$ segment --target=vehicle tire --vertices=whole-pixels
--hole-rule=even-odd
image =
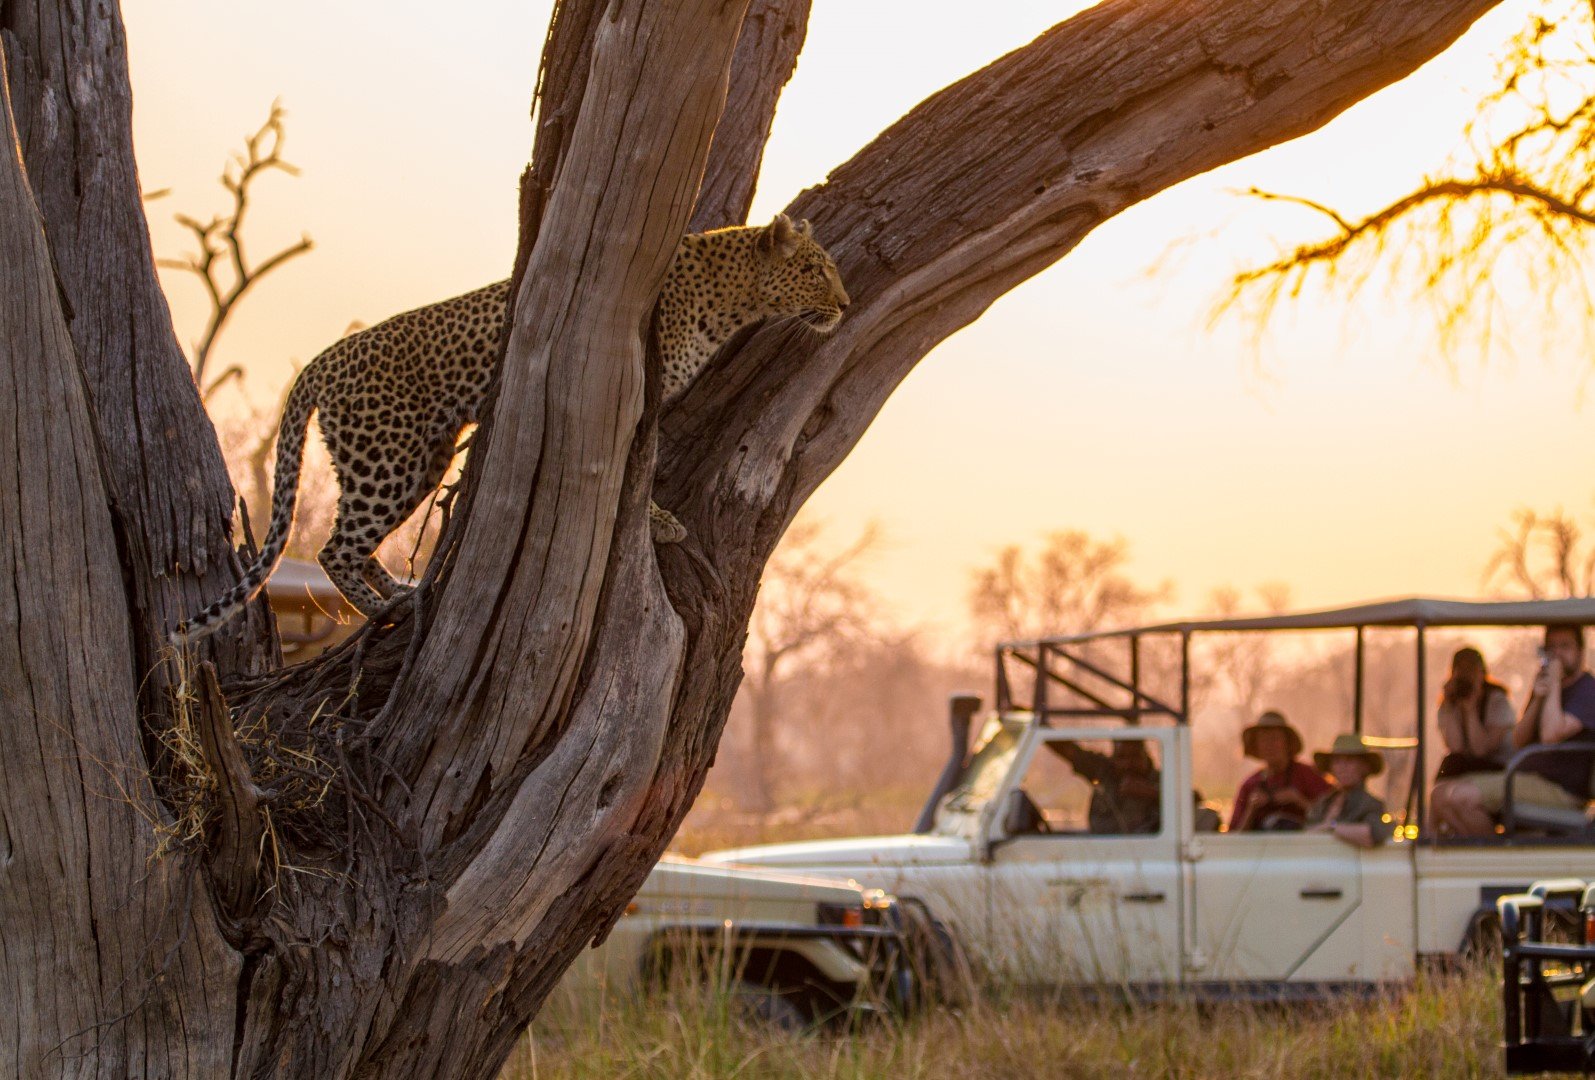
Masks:
[[[1465,962],[1488,961],[1499,958],[1501,951],[1501,926],[1499,916],[1493,909],[1482,909],[1474,913],[1468,925],[1459,954]]]
[[[739,980],[729,990],[730,1006],[733,1017],[751,1027],[793,1035],[803,1034],[809,1027],[809,1018],[796,1002],[776,988]]]
[[[913,972],[920,1001],[954,1009],[967,1005],[973,996],[974,977],[969,962],[957,940],[945,923],[933,916],[923,902],[915,898],[899,899],[904,919],[903,929],[909,964]]]

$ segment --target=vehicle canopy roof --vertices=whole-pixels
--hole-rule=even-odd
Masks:
[[[1493,602],[1411,597],[1316,611],[1206,620],[1189,620],[1043,638],[1047,643],[1068,644],[1108,638],[1167,633],[1349,629],[1364,627],[1505,627],[1556,624],[1595,624],[1595,598]],[[1024,642],[1006,642],[1003,647],[1038,643],[1034,639]]]
[[[997,706],[999,714],[1025,714],[1044,727],[1063,721],[1115,720],[1134,725],[1150,720],[1185,725],[1190,719],[1191,660],[1189,646],[1192,635],[1203,633],[1353,630],[1356,635],[1352,728],[1362,734],[1365,693],[1364,631],[1370,628],[1415,629],[1415,738],[1379,739],[1381,746],[1414,750],[1408,801],[1416,801],[1414,821],[1422,818],[1426,799],[1418,778],[1426,776],[1423,717],[1428,706],[1425,673],[1425,630],[1449,627],[1517,627],[1595,624],[1595,598],[1493,602],[1413,597],[1307,612],[1202,620],[1187,620],[1001,643],[996,649]],[[1176,694],[1160,697],[1148,691],[1141,647],[1144,639],[1164,640],[1175,637],[1179,655],[1173,665],[1177,678]],[[1014,675],[1028,674],[1028,695],[1021,697]]]

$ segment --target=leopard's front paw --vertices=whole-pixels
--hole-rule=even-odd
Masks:
[[[649,517],[653,542],[661,544],[670,544],[679,543],[687,537],[687,530],[673,515],[650,502]]]

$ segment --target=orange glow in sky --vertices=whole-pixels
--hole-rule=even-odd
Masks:
[[[1528,6],[1506,3],[1445,56],[1311,136],[1190,181],[1110,220],[1056,266],[1012,293],[923,361],[811,506],[840,542],[878,519],[887,541],[868,567],[870,580],[902,622],[950,629],[963,623],[969,572],[1007,543],[1035,543],[1048,531],[1073,527],[1129,540],[1135,577],[1176,583],[1173,609],[1196,610],[1214,586],[1289,582],[1297,605],[1325,605],[1400,594],[1476,595],[1497,531],[1517,506],[1591,512],[1591,429],[1582,401],[1592,362],[1543,335],[1533,309],[1505,333],[1513,349],[1448,365],[1434,343],[1431,312],[1404,295],[1305,299],[1254,354],[1248,329],[1233,320],[1210,330],[1205,317],[1230,272],[1320,231],[1308,212],[1247,202],[1231,193],[1253,185],[1307,196],[1351,213],[1373,209],[1440,167],[1492,73],[1491,51],[1527,19]],[[289,111],[286,155],[304,174],[262,183],[249,230],[261,254],[310,233],[317,248],[262,284],[218,343],[215,365],[245,364],[254,401],[275,401],[284,379],[357,320],[368,322],[506,277],[514,250],[516,178],[530,147],[529,103],[547,4],[283,3],[224,6],[188,0],[128,0],[125,8],[133,70],[136,142],[145,189],[175,189],[149,206],[156,253],[177,256],[189,243],[170,215],[223,209],[214,178],[222,159],[280,98]],[[1057,3],[957,4],[925,0],[815,1],[807,45],[776,120],[753,217],[765,219],[930,92],[1028,40],[1069,12]],[[166,275],[181,336],[197,337],[206,311],[197,283]]]

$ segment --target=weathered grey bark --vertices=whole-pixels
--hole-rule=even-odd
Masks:
[[[732,74],[721,119],[717,127],[688,231],[700,232],[746,222],[779,96],[792,75],[806,36],[810,0],[751,0],[743,24],[732,62]]]
[[[6,773],[0,792],[0,1073],[17,1077],[135,1075],[154,1061],[161,1076],[221,1076],[228,1067],[232,1025],[228,1014],[238,966],[230,953],[208,952],[198,943],[216,937],[204,886],[184,863],[153,859],[156,838],[148,818],[161,812],[140,765],[134,651],[102,467],[82,371],[62,314],[41,221],[19,159],[0,62],[0,297],[0,582],[0,758]]]
[[[1111,0],[934,97],[793,205],[837,256],[855,302],[840,330],[827,340],[764,333],[723,359],[664,420],[657,484],[641,344],[650,300],[697,193],[744,1],[563,0],[573,45],[545,98],[566,102],[518,303],[494,422],[472,468],[473,491],[420,613],[274,682],[237,683],[235,701],[287,728],[303,701],[320,701],[340,818],[291,853],[318,874],[283,876],[262,919],[249,903],[247,874],[219,865],[186,905],[180,860],[144,865],[153,840],[129,814],[86,798],[47,825],[95,860],[37,849],[36,792],[87,787],[93,767],[143,777],[133,698],[163,559],[211,551],[218,504],[165,445],[198,448],[207,429],[195,410],[167,408],[156,431],[134,401],[182,360],[168,341],[145,352],[90,335],[77,348],[87,384],[123,377],[128,401],[92,389],[96,403],[131,423],[99,421],[113,479],[94,503],[98,463],[79,454],[87,407],[46,416],[75,433],[44,462],[34,438],[0,442],[0,499],[17,498],[71,462],[81,494],[46,506],[93,545],[41,563],[29,515],[0,505],[0,539],[48,593],[17,592],[17,661],[0,670],[5,694],[34,695],[2,733],[29,781],[0,795],[0,904],[13,920],[0,950],[0,992],[31,1000],[28,1024],[82,1040],[81,1072],[110,1075],[491,1076],[558,973],[617,913],[697,795],[740,676],[739,654],[761,567],[797,507],[851,447],[889,392],[925,351],[1120,209],[1192,174],[1309,129],[1449,44],[1492,0],[1225,0],[1152,5]],[[135,280],[148,243],[126,225],[134,187],[94,188],[90,160],[133,175],[124,142],[96,149],[80,130],[73,167],[38,181],[57,193],[94,190],[117,226],[63,240],[47,207],[45,224],[59,257],[87,263],[79,285],[90,310],[142,311],[109,264]],[[84,922],[37,906],[54,889],[92,900],[111,887],[155,930],[153,947],[131,914],[109,913],[139,956],[167,956],[166,926],[188,930],[158,985],[99,953]],[[121,71],[120,45],[97,7],[58,21],[58,54],[37,52],[41,87],[80,87],[79,73]],[[106,992],[63,1003],[32,946],[54,932]],[[680,550],[651,546],[644,513],[650,488],[692,531]],[[246,770],[221,767],[240,797],[216,847],[235,853],[253,829]],[[38,8],[0,0],[6,40],[45,40]],[[103,95],[53,97],[42,88],[30,98],[116,128],[126,117],[94,111]],[[129,596],[112,571],[111,521],[120,523]],[[38,256],[0,263],[8,282],[41,271]],[[52,670],[25,643],[38,636],[69,661]],[[104,512],[110,498],[136,499],[139,511]],[[65,198],[65,231],[89,211]],[[66,629],[45,596],[78,614]]]
[[[141,673],[151,667],[164,631],[235,581],[231,552],[232,490],[216,439],[183,358],[155,272],[132,149],[131,102],[123,27],[115,0],[0,0],[0,39],[8,56],[13,107],[29,182],[38,204],[102,442],[107,448],[107,479],[132,606],[134,639]],[[256,622],[242,624],[213,645],[229,669],[261,664],[271,657]],[[160,712],[161,672],[144,693],[145,710]]]

